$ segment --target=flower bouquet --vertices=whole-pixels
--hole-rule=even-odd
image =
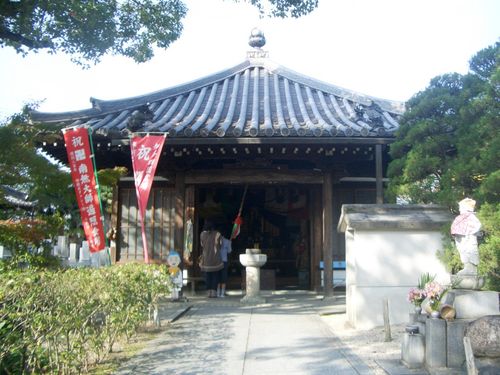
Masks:
[[[431,281],[425,285],[425,289],[424,290],[427,298],[429,302],[429,305],[432,311],[438,311],[439,309],[441,299],[444,295],[447,290],[439,283],[434,281]]]
[[[415,311],[419,314],[422,310],[421,306],[423,301],[426,299],[427,295],[425,290],[425,286],[430,282],[434,280],[435,276],[431,276],[428,272],[420,276],[417,287],[411,288],[407,296],[407,300],[415,306]]]
[[[407,297],[408,302],[412,303],[415,307],[420,307],[422,303],[426,296],[424,290],[417,288],[414,287],[410,289],[410,290]]]

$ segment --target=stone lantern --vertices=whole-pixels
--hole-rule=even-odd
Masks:
[[[267,262],[267,255],[261,253],[260,249],[246,249],[246,254],[240,254],[240,263],[246,267],[246,295],[241,300],[241,302],[253,304],[264,303],[265,299],[260,296],[260,268]]]

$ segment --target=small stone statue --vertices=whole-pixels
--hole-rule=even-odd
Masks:
[[[167,256],[167,263],[169,267],[168,269],[171,279],[172,283],[171,298],[172,301],[177,301],[179,298],[179,291],[181,290],[183,281],[182,277],[182,273],[179,267],[181,260],[180,254],[171,248]]]
[[[474,211],[476,202],[472,199],[466,198],[459,202],[459,208],[460,214],[454,220],[451,227],[451,233],[455,240],[455,243],[460,255],[461,260],[463,264],[463,269],[456,274],[459,276],[477,276],[477,266],[479,263],[479,257],[477,237],[481,228],[481,224]]]

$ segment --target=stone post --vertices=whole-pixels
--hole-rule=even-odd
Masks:
[[[91,266],[95,268],[99,268],[100,266],[100,257],[99,252],[93,252],[95,253],[91,253],[90,256]]]
[[[99,252],[99,265],[102,266],[106,266],[110,265],[110,261],[109,252],[108,254],[109,249],[107,248],[105,248],[105,249]]]
[[[446,341],[446,321],[442,319],[428,318],[426,321],[425,346],[425,361],[427,369],[446,367],[447,362]]]
[[[54,245],[52,249],[52,255],[56,257],[60,255],[60,251],[58,250],[60,250],[58,245]]]
[[[80,249],[80,253],[79,262],[85,264],[89,264],[90,262],[90,253],[88,243],[87,241],[82,241],[82,245]]]
[[[57,245],[59,249],[59,253],[58,255],[64,258],[68,258],[69,254],[68,253],[68,238],[65,236],[58,236]]]
[[[424,362],[425,358],[425,340],[424,336],[420,333],[417,325],[410,325],[406,327],[406,328],[402,343],[401,350],[401,359],[404,364],[409,368],[419,368],[423,367]]]
[[[76,263],[77,261],[77,256],[76,258],[77,252],[77,244],[75,243],[70,243],[69,248],[69,263],[72,264]]]
[[[472,320],[460,319],[455,320],[451,320],[447,322],[447,333],[446,337],[447,343],[447,367],[452,368],[461,368],[465,361],[465,353],[463,341],[465,328]]]

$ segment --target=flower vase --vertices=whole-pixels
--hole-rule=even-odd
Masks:
[[[416,315],[420,315],[422,312],[422,307],[420,306],[415,306],[414,310]]]
[[[432,310],[431,304],[431,300],[429,298],[425,298],[422,303],[421,306],[424,312],[428,314],[429,315],[431,314]]]
[[[440,312],[436,310],[432,310],[430,316],[431,314],[431,318],[436,319],[440,318]]]

